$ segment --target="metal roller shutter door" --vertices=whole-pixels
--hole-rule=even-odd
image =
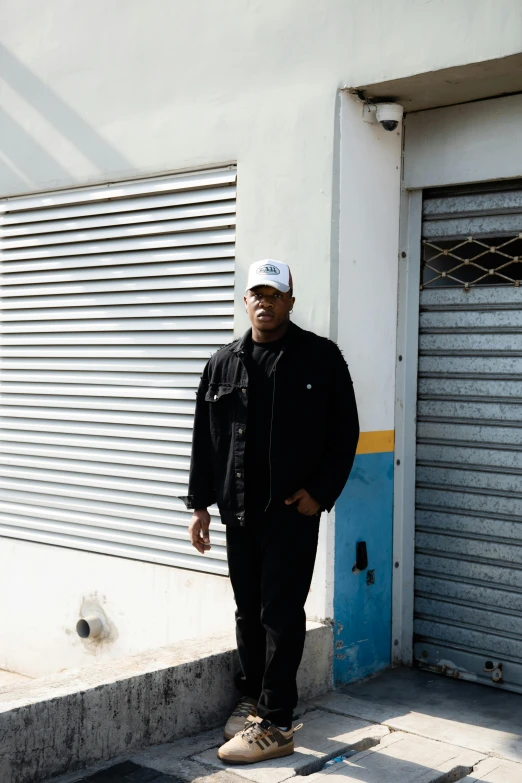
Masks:
[[[213,549],[202,557],[189,544],[187,526],[191,516],[177,496],[186,494],[196,389],[204,364],[218,347],[233,340],[233,304],[236,170],[232,168],[7,199],[0,203],[0,249],[2,265],[1,364],[0,536],[15,538],[221,574],[227,574],[225,539],[216,509],[212,509]]]
[[[518,286],[522,275],[522,190],[519,182],[479,192],[474,189],[429,194],[424,200],[423,240],[424,264],[420,306],[417,457],[415,597],[415,657],[421,667],[522,692],[522,289]]]

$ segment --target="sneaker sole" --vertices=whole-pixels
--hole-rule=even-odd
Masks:
[[[228,757],[222,756],[218,750],[217,757],[226,764],[242,764],[244,765],[257,763],[291,755],[296,751],[293,745],[289,747],[283,747],[272,753],[263,755],[253,760],[243,758],[239,759],[235,759]]]

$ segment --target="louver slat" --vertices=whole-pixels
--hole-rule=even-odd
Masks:
[[[2,323],[0,394],[0,535],[42,543],[221,574],[227,574],[225,538],[216,509],[212,509],[213,550],[202,558],[190,545],[187,528],[191,516],[177,496],[186,493],[196,390],[203,364],[217,348],[233,339],[234,285],[235,168],[10,199],[0,203],[0,257],[2,264]]]

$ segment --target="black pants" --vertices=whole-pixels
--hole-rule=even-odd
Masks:
[[[281,512],[266,514],[244,527],[227,527],[227,549],[231,581],[237,606],[236,627],[238,650],[241,669],[235,682],[242,695],[258,700],[258,714],[283,728],[292,722],[293,712],[298,700],[296,677],[302,656],[306,630],[306,620],[304,606],[310,587],[317,549],[319,517],[308,517],[300,514],[293,507]]]

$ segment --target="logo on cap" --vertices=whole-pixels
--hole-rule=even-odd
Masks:
[[[265,265],[260,267],[256,270],[256,274],[263,275],[261,274],[274,275],[280,275],[280,270],[276,267],[272,265]]]

